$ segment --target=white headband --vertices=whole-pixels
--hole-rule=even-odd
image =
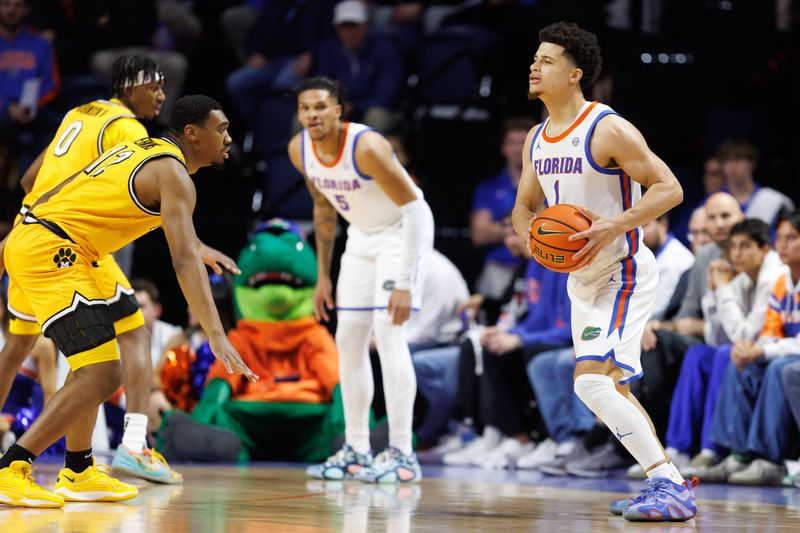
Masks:
[[[140,70],[136,75],[135,79],[131,80],[131,79],[126,80],[122,87],[125,89],[135,87],[143,85],[147,83],[156,83],[164,81],[164,74],[160,70],[156,70],[152,78],[146,74],[144,70]]]

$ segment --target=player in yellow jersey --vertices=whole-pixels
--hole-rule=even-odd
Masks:
[[[164,99],[164,77],[156,63],[145,55],[119,56],[112,68],[112,99],[98,100],[76,107],[67,113],[50,145],[39,155],[23,176],[22,185],[26,192],[21,212],[25,212],[40,196],[83,168],[105,151],[123,141],[147,137],[147,131],[138,119],[152,119],[158,115]],[[92,273],[110,307],[123,358],[123,382],[126,393],[126,410],[123,443],[118,449],[112,464],[127,474],[162,483],[179,483],[182,477],[171,470],[160,454],[150,452],[146,444],[147,415],[152,371],[149,340],[131,285],[111,255],[100,260]],[[7,398],[16,372],[31,349],[41,330],[33,315],[33,309],[14,282],[9,284],[10,337],[0,352],[0,406]],[[80,473],[91,465],[91,440],[94,421],[90,418],[67,433],[66,467]],[[203,254],[217,269],[216,261],[235,267],[234,261],[205,246]]]
[[[170,132],[166,139],[145,138],[116,145],[88,166],[39,198],[0,245],[4,264],[11,278],[31,305],[44,334],[52,339],[66,357],[72,370],[64,387],[56,393],[29,430],[0,459],[0,504],[60,507],[64,500],[79,499],[82,485],[99,474],[94,466],[79,474],[67,468],[60,471],[54,494],[39,487],[30,476],[30,463],[48,446],[93,412],[122,382],[111,308],[92,272],[109,254],[153,229],[163,226],[180,285],[186,298],[207,333],[212,351],[230,369],[253,381],[259,378],[245,365],[225,335],[215,309],[191,217],[195,202],[195,189],[189,175],[201,167],[225,162],[231,140],[227,132],[228,122],[219,104],[204,95],[180,98],[170,121]]]

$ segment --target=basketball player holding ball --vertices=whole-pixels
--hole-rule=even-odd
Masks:
[[[630,391],[630,382],[641,377],[640,340],[656,299],[658,272],[653,254],[642,243],[642,226],[682,202],[682,187],[665,163],[650,150],[640,132],[605,104],[585,101],[583,92],[599,75],[602,60],[596,36],[574,24],[561,22],[544,27],[539,34],[540,44],[530,68],[529,99],[542,99],[550,118],[530,130],[523,149],[523,170],[512,218],[515,231],[527,239],[546,200],[548,207],[566,203],[576,205],[591,221],[591,226],[568,237],[569,241],[587,240],[577,252],[566,252],[577,263],[569,276],[568,289],[572,305],[573,342],[577,360],[574,389],[579,398],[606,424],[647,473],[647,488],[637,497],[610,503],[609,510],[632,521],[687,521],[697,514],[692,482],[685,481],[666,454],[657,437],[650,418]],[[551,231],[546,224],[536,230]]]

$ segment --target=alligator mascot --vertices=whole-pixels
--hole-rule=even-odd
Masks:
[[[294,225],[284,220],[275,219],[259,225],[238,258],[241,273],[233,279],[234,303],[239,321],[227,335],[247,366],[260,376],[259,382],[251,383],[239,375],[228,374],[223,365],[214,359],[206,343],[194,356],[179,349],[169,357],[160,371],[166,394],[173,404],[192,411],[191,418],[179,411],[172,411],[159,435],[165,456],[171,455],[176,459],[213,460],[225,457],[224,453],[192,456],[191,449],[201,445],[219,446],[231,432],[241,441],[237,460],[285,460],[311,462],[323,460],[330,454],[332,439],[344,431],[344,416],[339,388],[338,355],[333,337],[313,316],[313,292],[317,277],[316,255]],[[198,423],[224,431],[197,433]],[[206,387],[198,394],[198,385],[204,382]]]

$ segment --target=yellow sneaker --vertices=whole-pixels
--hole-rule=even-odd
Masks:
[[[31,474],[31,464],[25,461],[13,461],[10,466],[0,470],[0,504],[16,506],[39,508],[62,508],[65,500],[60,496],[44,489],[35,482],[35,478]]]
[[[94,502],[111,502],[127,500],[138,496],[138,489],[134,486],[109,476],[107,465],[94,465],[80,473],[76,473],[70,469],[66,468],[60,469],[54,490],[56,494],[62,496],[65,501]]]

